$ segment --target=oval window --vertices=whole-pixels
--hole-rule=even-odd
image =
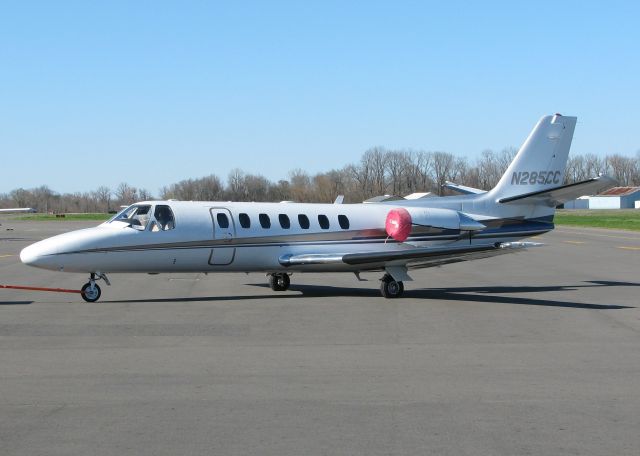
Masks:
[[[310,223],[308,217],[304,214],[299,214],[298,216],[298,220],[299,224],[302,229],[309,229],[310,225]]]
[[[243,228],[250,228],[251,223],[250,221],[250,217],[245,213],[240,213],[238,217],[239,219],[240,226]]]
[[[260,215],[259,213],[259,218],[260,224],[262,228],[267,229],[271,227],[271,224],[269,216],[267,214],[261,213]]]
[[[330,226],[329,221],[326,215],[321,215],[323,214],[319,215],[318,216],[318,221],[322,229],[329,229]]]
[[[227,215],[219,212],[216,216],[218,224],[220,228],[228,228],[229,226],[229,221]]]
[[[284,229],[289,229],[290,227],[290,221],[289,217],[285,214],[279,214],[279,217],[278,215],[280,226]]]

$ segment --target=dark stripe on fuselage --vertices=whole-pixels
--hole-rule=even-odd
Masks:
[[[384,230],[378,229],[367,229],[365,230],[335,231],[326,232],[252,237],[237,237],[230,239],[219,239],[135,245],[131,246],[107,247],[64,252],[58,254],[100,253],[154,250],[229,248],[281,246],[293,246],[363,244],[398,244],[399,242],[388,236]],[[545,220],[505,219],[500,219],[483,222],[489,228],[476,232],[452,230],[429,227],[416,227],[405,243],[417,242],[454,240],[518,237],[532,236],[542,234],[554,228],[545,216]]]

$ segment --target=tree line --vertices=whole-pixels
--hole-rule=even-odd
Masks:
[[[128,183],[121,183],[115,190],[102,185],[93,191],[59,194],[45,185],[32,189],[17,188],[6,194],[0,194],[0,208],[13,207],[32,207],[41,212],[67,213],[72,212],[106,212],[118,210],[120,206],[154,198],[167,199],[213,201],[266,201],[331,202],[339,195],[345,195],[345,202],[359,202],[374,196],[387,194],[403,196],[415,192],[431,192],[440,196],[448,192],[443,186],[447,180],[472,187],[488,190],[496,184],[517,152],[515,148],[506,148],[499,152],[484,150],[476,160],[446,152],[392,150],[376,147],[365,151],[359,161],[337,169],[312,175],[301,169],[290,170],[288,178],[273,182],[261,175],[246,173],[239,169],[232,170],[224,183],[217,175],[182,180],[160,189],[157,195]],[[565,182],[569,183],[587,179],[604,173],[618,180],[622,186],[640,186],[640,151],[633,157],[616,154],[601,157],[593,154],[575,155],[569,158],[565,174]]]

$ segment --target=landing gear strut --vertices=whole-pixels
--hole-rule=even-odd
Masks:
[[[89,282],[84,285],[81,289],[81,295],[83,299],[87,302],[96,302],[100,298],[101,294],[101,288],[96,284],[96,280],[104,280],[107,285],[110,285],[110,282],[105,273],[97,272],[99,273],[91,273],[90,276]]]
[[[383,297],[388,298],[398,298],[403,294],[404,290],[404,286],[402,281],[395,281],[391,275],[385,274],[381,280],[380,290]]]
[[[289,287],[290,283],[290,279],[288,274],[284,273],[272,273],[268,275],[269,279],[268,279],[270,287],[274,291],[286,291]]]

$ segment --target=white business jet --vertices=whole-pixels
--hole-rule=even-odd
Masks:
[[[0,209],[0,214],[7,213],[9,214],[14,213],[36,213],[37,211],[36,209],[32,208],[3,208],[5,209]]]
[[[82,297],[89,302],[97,301],[102,293],[95,281],[102,280],[109,284],[106,273],[247,272],[266,272],[273,291],[284,291],[290,286],[290,274],[308,272],[350,272],[377,271],[383,272],[380,289],[385,298],[396,298],[402,295],[405,281],[410,281],[409,270],[489,257],[521,250],[539,244],[517,240],[552,230],[555,207],[565,201],[614,186],[617,182],[603,175],[578,183],[563,185],[564,172],[577,118],[557,115],[544,116],[535,126],[495,188],[487,192],[463,187],[465,195],[438,198],[406,199],[359,204],[327,204],[155,201],[141,202],[128,207],[101,225],[56,236],[26,247],[19,256],[24,264],[57,271],[89,273],[89,281],[82,288]]]

